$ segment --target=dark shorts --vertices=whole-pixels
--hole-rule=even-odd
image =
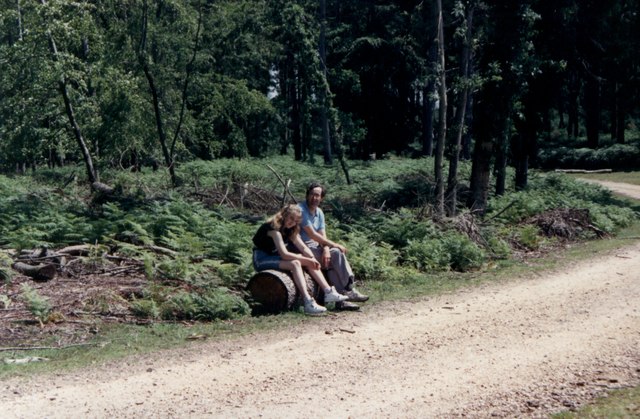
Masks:
[[[253,253],[253,266],[256,271],[262,271],[272,269],[279,269],[279,265],[282,259],[278,254],[274,255],[265,252],[254,248]]]

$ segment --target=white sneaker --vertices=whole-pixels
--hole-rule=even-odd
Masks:
[[[304,310],[305,314],[312,315],[317,315],[324,314],[327,310],[325,307],[318,305],[314,299],[311,299],[304,302]]]
[[[330,292],[325,292],[324,301],[325,303],[336,302],[346,301],[348,298],[347,296],[341,294],[336,291],[335,287],[332,286],[329,291]]]

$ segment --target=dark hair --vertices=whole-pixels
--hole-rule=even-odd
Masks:
[[[314,188],[321,188],[321,197],[324,198],[326,194],[326,189],[324,186],[317,182],[313,182],[308,185],[305,196],[308,197]]]

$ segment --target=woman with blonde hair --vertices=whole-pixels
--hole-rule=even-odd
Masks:
[[[309,293],[306,284],[303,269],[305,269],[318,284],[324,292],[324,303],[345,301],[347,297],[338,293],[334,287],[329,286],[321,271],[320,264],[315,258],[313,254],[300,237],[299,233],[300,229],[299,225],[302,217],[300,208],[295,204],[291,204],[284,207],[260,226],[253,238],[254,247],[253,254],[253,266],[258,271],[273,269],[279,269],[291,272],[295,284],[304,299],[304,308],[305,314],[321,314],[326,312],[326,308],[316,303]],[[290,244],[296,247],[300,253],[296,253],[289,250]]]

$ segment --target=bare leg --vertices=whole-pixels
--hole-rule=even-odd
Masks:
[[[284,260],[279,263],[279,269],[290,271],[292,275],[294,282],[306,302],[312,298],[309,293],[307,287],[306,280],[304,279],[304,275],[300,261],[295,260],[288,261]]]
[[[310,275],[318,284],[324,292],[327,292],[330,288],[330,287],[321,271],[316,269],[307,269],[307,271]]]

